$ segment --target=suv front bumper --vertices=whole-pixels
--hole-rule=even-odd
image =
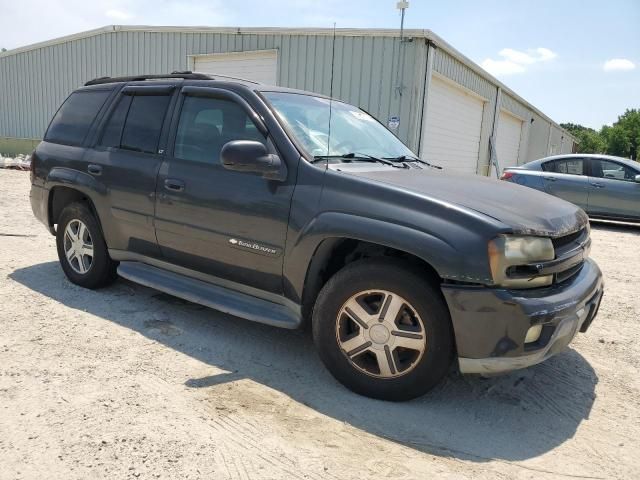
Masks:
[[[587,259],[578,273],[568,281],[550,287],[527,290],[510,290],[473,286],[443,285],[443,292],[449,307],[456,339],[460,371],[464,373],[492,374],[524,368],[541,362],[564,349],[572,340],[578,331],[585,332],[597,313],[603,293],[603,281],[601,271],[593,260]],[[524,344],[528,329],[536,325],[542,325],[542,331],[538,340]]]

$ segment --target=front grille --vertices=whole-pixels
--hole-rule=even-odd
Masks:
[[[583,248],[587,248],[586,256],[590,243],[588,227],[583,227],[582,229],[564,236],[552,239],[557,258],[574,255]],[[554,283],[561,283],[575,276],[582,268],[584,261],[570,267],[563,271],[557,272],[554,276]]]
[[[575,275],[580,271],[582,267],[584,262],[577,265],[555,275],[554,283],[561,283],[571,278]]]
[[[586,227],[568,235],[552,239],[553,246],[556,251],[568,245],[581,239],[581,238],[586,232]]]

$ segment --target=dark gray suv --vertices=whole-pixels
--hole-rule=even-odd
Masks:
[[[290,329],[310,324],[320,356],[335,378],[356,392],[381,399],[404,400],[421,395],[438,383],[455,361],[463,373],[491,374],[533,365],[564,349],[578,331],[585,331],[595,316],[604,290],[601,271],[589,257],[590,239],[587,217],[578,207],[535,190],[486,178],[453,174],[419,159],[374,118],[358,108],[320,95],[188,72],[168,75],[97,79],[72,93],[55,115],[44,138],[33,154],[31,201],[34,213],[56,237],[61,267],[72,282],[90,289],[105,286],[119,276],[246,319]]]

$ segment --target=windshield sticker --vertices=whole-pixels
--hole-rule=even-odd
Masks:
[[[400,124],[400,118],[397,116],[391,116],[388,121],[388,127],[390,130],[394,130],[398,128]]]

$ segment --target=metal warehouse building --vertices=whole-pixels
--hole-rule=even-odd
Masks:
[[[429,30],[405,30],[402,39],[399,30],[362,29],[337,29],[335,36],[333,96],[363,108],[393,130],[403,142],[426,159],[459,171],[486,175],[490,173],[490,161],[496,158],[500,168],[523,163],[549,154],[571,152],[575,139],[549,118]],[[29,152],[43,135],[50,119],[60,104],[73,89],[96,77],[134,75],[142,73],[168,73],[175,70],[190,70],[243,77],[262,82],[330,94],[333,38],[333,29],[237,28],[110,26],[0,53],[0,153]]]

